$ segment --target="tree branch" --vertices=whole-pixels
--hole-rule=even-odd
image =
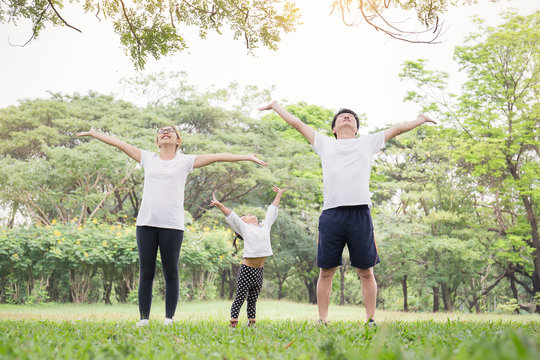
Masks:
[[[20,45],[12,44],[8,37],[8,41],[11,46],[24,47],[35,37],[36,33],[36,29],[41,20],[43,16],[48,10],[50,5],[47,5],[47,6],[44,10],[40,15],[38,19],[34,24],[33,30],[32,31],[32,35],[28,41],[22,45]]]
[[[130,178],[135,168],[136,167],[132,167],[126,174],[122,180],[117,184],[113,187],[113,189],[106,193],[100,202],[91,213],[86,221],[90,221],[95,214],[102,206],[106,199],[121,185],[129,178]]]
[[[82,33],[82,31],[75,27],[67,23],[58,12],[52,3],[51,0],[47,0],[49,4],[56,14],[65,25],[81,33]]]
[[[127,22],[130,29],[130,31],[135,38],[137,42],[138,46],[138,52],[140,55],[140,50],[142,46],[142,43],[140,39],[137,35],[135,30],[127,14],[123,0],[119,0],[122,6],[123,14],[126,21]]]
[[[375,13],[371,15],[366,14],[364,10],[364,0],[359,0],[359,8],[361,15],[367,23],[378,31],[381,31],[387,35],[395,39],[411,43],[437,44],[441,41],[436,41],[442,34],[443,25],[439,25],[439,21],[438,17],[435,26],[422,31],[405,31],[400,29],[389,23],[369,0],[367,0],[371,9]],[[411,35],[418,35],[432,30],[435,35],[430,40],[424,41],[407,39],[406,36]],[[339,3],[343,23],[348,26],[355,26],[354,22],[348,24],[344,17],[345,11],[350,11],[347,3],[346,10],[343,5],[342,0],[340,0]],[[378,17],[385,23],[388,28],[384,28],[374,23],[373,20]],[[390,1],[385,1],[384,6],[387,9],[390,5]],[[336,6],[335,2],[332,12],[333,12]]]

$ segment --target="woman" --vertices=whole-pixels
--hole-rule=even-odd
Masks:
[[[148,325],[152,296],[152,286],[155,272],[157,252],[159,247],[166,285],[166,298],[165,303],[166,311],[164,325],[168,325],[172,323],[178,300],[179,290],[178,261],[184,232],[184,211],[183,206],[186,177],[191,170],[208,165],[215,162],[252,161],[263,166],[268,165],[254,155],[240,155],[224,153],[214,154],[194,155],[176,154],[177,149],[181,146],[181,137],[175,126],[167,126],[158,130],[156,144],[160,150],[158,154],[140,149],[111,136],[97,132],[93,129],[87,132],[78,133],[77,136],[91,136],[107,144],[117,147],[133,159],[141,164],[144,169],[144,183],[142,203],[137,218],[136,227],[136,235],[140,266],[140,278],[138,294],[140,317],[137,327]]]

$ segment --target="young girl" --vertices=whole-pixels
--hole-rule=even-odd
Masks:
[[[247,305],[248,327],[255,327],[256,306],[256,302],[262,286],[263,280],[263,268],[266,258],[273,254],[271,249],[270,232],[272,226],[277,216],[279,203],[282,195],[287,189],[280,189],[274,185],[273,190],[277,193],[272,203],[268,208],[265,219],[259,224],[257,219],[254,215],[250,214],[240,217],[217,200],[213,193],[213,199],[210,205],[215,206],[226,216],[226,221],[231,227],[244,241],[243,261],[237,276],[237,283],[236,296],[231,308],[231,312],[230,327],[236,328],[240,310],[247,296]]]
[[[111,136],[97,132],[93,129],[87,132],[78,133],[77,136],[89,136],[120,149],[144,168],[144,183],[142,199],[142,203],[138,213],[136,224],[136,237],[138,249],[140,268],[140,277],[138,295],[140,318],[137,327],[148,325],[151,306],[153,281],[155,272],[158,247],[160,251],[165,281],[165,316],[164,325],[169,325],[173,322],[173,318],[177,305],[179,293],[179,282],[178,265],[184,230],[184,192],[187,175],[195,168],[203,167],[215,162],[250,161],[266,166],[265,162],[259,159],[254,155],[240,155],[224,153],[218,154],[191,155],[177,154],[177,150],[181,145],[181,137],[175,126],[166,126],[157,130],[155,142],[159,149],[158,153],[142,150]]]

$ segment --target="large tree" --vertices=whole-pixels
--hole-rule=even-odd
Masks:
[[[462,171],[477,187],[471,195],[478,198],[478,205],[491,210],[493,219],[492,230],[504,236],[504,240],[497,244],[497,259],[506,266],[505,274],[516,300],[520,300],[516,283],[526,292],[528,300],[534,299],[531,304],[521,304],[523,308],[535,308],[535,312],[540,312],[540,305],[537,300],[540,293],[540,235],[538,227],[538,205],[540,194],[538,187],[540,151],[538,86],[540,82],[540,55],[538,48],[540,33],[538,26],[540,11],[525,17],[510,13],[505,15],[507,22],[499,27],[481,27],[481,31],[468,37],[468,44],[457,48],[455,52],[456,58],[468,76],[460,96],[441,95],[440,90],[444,91],[446,74],[425,70],[423,61],[406,63],[403,76],[416,81],[418,91],[410,93],[409,99],[424,103],[425,108],[439,112],[440,116],[460,130],[460,138],[456,138],[454,155],[458,160]]]
[[[156,58],[186,49],[189,43],[185,37],[187,27],[193,26],[199,29],[199,34],[202,39],[211,31],[221,32],[228,27],[232,32],[234,39],[242,39],[250,52],[261,45],[275,50],[280,39],[280,33],[294,31],[299,19],[298,9],[292,4],[278,0],[261,1],[223,0],[131,0],[70,0],[69,3],[77,3],[87,15],[112,22],[115,32],[119,37],[124,48],[130,55],[136,68],[144,68],[148,55]],[[24,21],[30,21],[32,25],[31,35],[25,45],[32,39],[38,36],[48,25],[68,27],[76,31],[83,32],[62,10],[68,2],[63,0],[7,0],[0,3],[0,22],[18,24]]]

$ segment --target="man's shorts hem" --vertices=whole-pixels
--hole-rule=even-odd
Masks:
[[[339,263],[335,265],[329,265],[331,266],[325,265],[321,265],[317,264],[317,267],[325,269],[328,269],[337,267],[342,266],[342,263]]]
[[[373,267],[379,263],[381,262],[378,259],[375,263],[361,264],[353,264],[351,261],[351,266],[355,268],[364,269],[372,268]]]

